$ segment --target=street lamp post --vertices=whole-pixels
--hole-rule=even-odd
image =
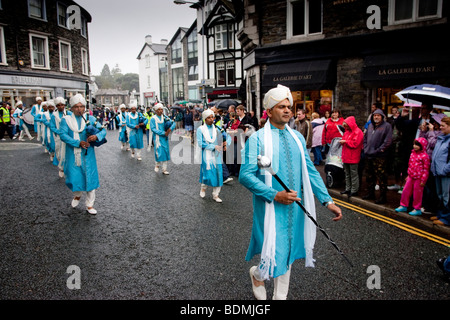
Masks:
[[[207,103],[206,99],[205,86],[205,49],[204,34],[204,30],[202,33],[202,78],[201,82],[202,92],[202,99],[204,102],[204,107],[206,107]],[[198,7],[201,6],[202,12],[201,10],[202,20],[202,31],[204,27],[204,6],[199,3],[200,2],[195,2],[180,0],[174,0],[173,2],[178,5],[188,4],[192,4]]]

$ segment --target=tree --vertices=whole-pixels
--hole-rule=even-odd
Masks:
[[[100,75],[103,76],[111,76],[110,68],[109,68],[108,64],[105,64],[102,70]]]
[[[105,64],[99,76],[95,76],[97,85],[101,89],[112,89],[119,88],[122,90],[126,90],[131,91],[134,89],[139,92],[139,75],[134,73],[128,73],[124,75],[122,74],[118,64],[111,70],[108,64]]]

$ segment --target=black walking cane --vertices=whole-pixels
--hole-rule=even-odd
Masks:
[[[342,251],[330,237],[326,232],[311,215],[306,209],[299,201],[295,201],[305,213],[322,233],[327,239],[335,248],[338,252],[347,262],[352,268],[354,266],[349,259],[345,255]],[[266,169],[280,184],[287,192],[292,192],[286,185],[278,176],[271,167],[271,162],[269,158],[264,156],[258,155],[258,167],[262,169]]]

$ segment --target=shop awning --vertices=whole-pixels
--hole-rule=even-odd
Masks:
[[[440,79],[447,78],[450,73],[450,62],[447,54],[435,52],[407,52],[403,53],[394,53],[388,54],[367,56],[364,60],[364,66],[362,70],[361,79],[362,83],[367,87],[403,87],[414,84],[430,81],[433,83]]]
[[[263,92],[266,92],[279,84],[289,87],[293,91],[317,90],[326,89],[333,89],[336,82],[336,71],[331,60],[313,60],[311,61],[307,61],[269,65],[264,73],[262,81],[262,88]]]

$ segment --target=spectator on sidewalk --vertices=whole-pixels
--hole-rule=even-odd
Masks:
[[[302,109],[298,109],[297,112],[297,117],[295,120],[295,129],[301,133],[304,136],[306,143],[308,151],[310,151],[312,146],[312,130],[310,121],[306,118],[306,110]]]
[[[387,188],[387,178],[388,178],[386,162],[389,147],[392,141],[392,128],[390,124],[385,121],[385,115],[381,109],[376,109],[373,114],[367,130],[364,136],[364,151],[367,173],[367,184],[368,191],[367,195],[362,198],[365,200],[375,200],[375,186],[378,180],[380,191],[380,197],[376,200],[375,204],[383,204],[387,202],[386,194]]]
[[[401,198],[399,207],[394,210],[397,212],[407,212],[411,196],[413,196],[413,211],[409,212],[410,215],[417,216],[422,214],[421,208],[424,188],[429,175],[430,165],[430,158],[427,153],[426,150],[428,142],[423,138],[417,138],[414,142],[408,165],[408,175]]]
[[[401,187],[402,183],[401,168],[402,155],[400,154],[399,150],[401,146],[401,133],[396,122],[400,114],[397,106],[393,106],[391,110],[392,115],[387,118],[387,122],[391,124],[392,128],[392,143],[389,149],[389,159],[392,159],[392,164],[388,173],[393,175],[395,180],[394,184],[387,187],[388,190],[398,191]]]
[[[313,113],[312,114],[312,118],[311,125],[313,134],[312,135],[312,140],[311,147],[314,157],[314,165],[318,166],[319,165],[320,165],[323,159],[322,158],[322,136],[323,128],[325,123],[323,119],[321,119],[319,114],[315,112]]]
[[[361,151],[363,147],[364,135],[361,129],[357,126],[355,117],[351,116],[346,118],[343,123],[345,130],[343,137],[339,142],[342,144],[342,161],[344,166],[345,178],[345,190],[340,194],[347,194],[349,197],[357,195],[359,188],[359,183],[358,166],[361,156]]]
[[[333,139],[337,137],[342,137],[343,134],[338,126],[340,126],[343,124],[344,120],[339,110],[335,109],[331,112],[331,116],[326,122],[323,130],[322,137],[322,143],[325,147],[325,154],[327,154],[329,150],[330,145]]]
[[[440,201],[437,215],[431,218],[434,224],[441,225],[450,225],[449,195],[450,187],[450,158],[449,154],[450,142],[450,117],[444,117],[441,121],[441,129],[442,135],[438,137],[436,145],[432,155],[431,171],[435,178],[436,182],[436,190]]]

